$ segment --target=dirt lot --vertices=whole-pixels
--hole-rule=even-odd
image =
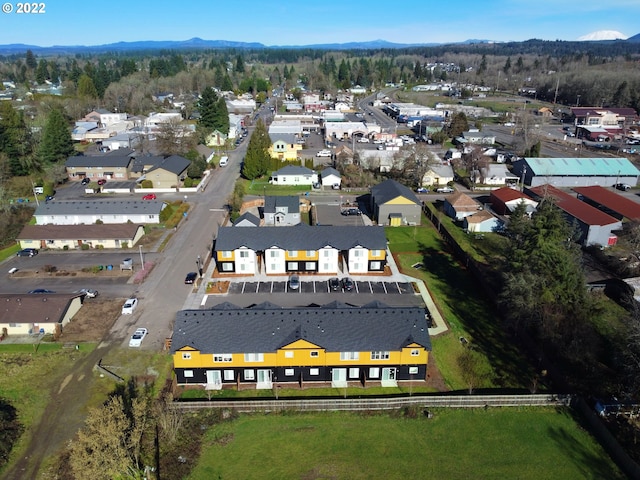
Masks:
[[[71,342],[97,342],[103,339],[107,334],[114,323],[120,315],[122,305],[125,299],[118,299],[97,297],[92,299],[85,299],[85,303],[78,313],[74,316],[71,322],[65,326],[59,341],[64,343]]]

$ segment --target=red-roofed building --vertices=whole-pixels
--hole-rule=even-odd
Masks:
[[[589,187],[578,187],[571,189],[578,194],[579,199],[608,214],[619,220],[626,218],[630,220],[640,220],[640,204],[628,198],[618,194],[609,188],[598,186],[591,186]]]
[[[524,202],[527,213],[532,213],[536,209],[538,202],[518,190],[508,187],[504,187],[493,191],[490,193],[490,202],[494,211],[500,215],[506,215],[512,213],[518,205]]]
[[[617,236],[611,232],[622,229],[622,221],[617,219],[579,199],[570,194],[550,185],[543,185],[526,190],[527,193],[541,201],[545,198],[552,198],[557,206],[564,212],[570,222],[574,221],[578,224],[581,234],[579,241],[583,246],[599,245],[602,246],[614,246],[617,242]]]

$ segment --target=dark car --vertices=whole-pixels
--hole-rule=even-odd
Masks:
[[[28,292],[30,294],[52,294],[57,292],[46,289],[35,289]]]
[[[108,182],[104,179],[99,179],[97,182],[97,184],[101,186],[106,184]]]
[[[354,284],[353,280],[347,277],[342,280],[342,288],[346,291],[352,291],[354,288]]]
[[[197,277],[197,273],[195,272],[190,272],[186,275],[184,284],[193,284],[195,281]]]
[[[81,183],[82,185],[86,185],[90,183],[91,180],[88,178],[86,177],[82,179]]]
[[[347,216],[357,215],[361,215],[363,213],[357,208],[349,208],[342,210],[341,214]]]
[[[627,191],[632,188],[631,187],[629,184],[623,183],[618,183],[614,185],[615,188],[622,191]]]
[[[23,256],[32,257],[38,254],[38,250],[34,248],[27,248],[21,250],[17,252],[16,256],[23,257]]]
[[[332,291],[337,291],[341,289],[341,284],[339,279],[335,277],[329,279],[328,282],[329,289]]]

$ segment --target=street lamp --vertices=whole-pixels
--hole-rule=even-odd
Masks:
[[[140,257],[142,268],[143,270],[144,268],[144,261],[142,251],[142,245],[139,245],[139,251]]]

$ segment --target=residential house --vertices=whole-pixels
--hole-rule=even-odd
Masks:
[[[72,129],[71,137],[73,141],[85,141],[88,132],[98,129],[98,123],[95,121],[77,121],[73,130]]]
[[[175,188],[180,187],[187,176],[187,171],[192,161],[178,155],[173,155],[162,160],[147,171],[144,175],[137,179],[138,183],[144,180],[149,180],[153,183],[153,188]]]
[[[264,225],[288,226],[299,224],[301,220],[300,211],[300,201],[298,196],[266,196],[264,207]]]
[[[534,187],[548,184],[558,187],[568,187],[568,188],[599,185],[607,187],[617,183],[625,183],[636,186],[640,172],[627,158],[621,157],[591,158],[548,158],[526,157],[512,163],[512,173],[519,177],[524,184]]]
[[[394,387],[402,383],[426,382],[428,361],[431,345],[423,307],[391,307],[375,302],[358,308],[335,302],[321,307],[282,308],[267,302],[251,308],[242,308],[226,303],[208,310],[184,310],[177,313],[172,336],[171,353],[173,357],[175,378],[178,385],[199,385],[208,390],[253,388],[258,389],[271,389],[279,386],[294,385],[302,388],[316,386],[343,388],[350,386],[371,386]]]
[[[492,145],[496,143],[495,135],[484,133],[476,129],[473,129],[462,133],[462,136],[455,139],[459,144],[485,144]]]
[[[437,188],[437,187],[446,185],[454,181],[454,175],[453,168],[448,164],[437,164],[429,166],[422,179],[421,185]]]
[[[230,227],[220,227],[214,248],[214,256],[218,273],[250,276],[260,273],[271,275],[287,275],[291,273],[315,273],[335,275],[344,271],[350,274],[365,274],[373,272],[383,272],[386,266],[387,244],[383,226],[309,226],[302,223],[295,226],[285,226],[277,228],[266,227],[241,229]]]
[[[306,185],[310,186],[318,182],[318,174],[311,169],[301,166],[288,165],[272,173],[269,183],[276,185],[299,185],[301,186]]]
[[[123,151],[118,154],[112,153],[103,155],[89,156],[76,156],[70,157],[66,160],[65,165],[67,176],[70,181],[79,181],[85,178],[93,180],[105,179],[124,180],[129,179],[131,170],[133,163],[133,159],[128,153],[128,151]]]
[[[286,162],[294,161],[298,160],[298,155],[302,150],[302,144],[298,143],[298,138],[293,134],[288,133],[288,134],[281,133],[279,134],[269,134],[272,143],[268,149],[268,152],[271,157]]]
[[[484,167],[480,168],[477,172],[475,179],[475,183],[494,187],[497,186],[504,186],[508,184],[517,184],[520,178],[511,173],[504,164],[490,163]]]
[[[579,199],[551,185],[542,185],[525,190],[527,194],[540,201],[548,197],[554,200],[556,206],[562,210],[569,223],[577,225],[580,236],[577,242],[585,246],[590,246],[594,245],[603,247],[612,246],[617,243],[617,236],[612,232],[622,230],[622,221],[617,219]]]
[[[530,215],[536,210],[538,203],[530,197],[519,190],[508,187],[502,187],[491,192],[489,201],[493,210],[500,215],[507,215],[513,212],[519,204],[524,203],[526,213]]]
[[[118,224],[58,225],[26,225],[16,239],[22,248],[51,249],[56,250],[81,248],[84,244],[90,248],[103,248],[116,249],[133,247],[145,235],[144,226],[131,223]]]
[[[143,224],[160,224],[160,212],[167,206],[163,201],[125,200],[115,200],[65,201],[54,201],[56,202],[41,203],[36,209],[34,215],[37,225],[64,225],[93,224],[97,222],[105,224],[120,224],[124,223]]]
[[[469,196],[462,192],[456,192],[445,197],[444,202],[444,212],[450,217],[456,220],[462,220],[466,217],[474,214],[483,208],[478,202]]]
[[[0,311],[0,338],[17,335],[60,334],[64,326],[69,323],[82,306],[84,294],[0,294],[0,301],[4,307]]]
[[[225,134],[216,129],[205,138],[205,144],[209,147],[220,147],[225,146],[229,136]]]
[[[494,232],[499,230],[503,227],[503,222],[492,214],[492,213],[486,210],[479,210],[472,214],[464,217],[463,222],[463,229],[470,233]]]
[[[422,203],[415,194],[410,189],[394,180],[389,179],[371,188],[371,210],[379,225],[391,226],[412,225],[420,225],[421,221]]]
[[[327,187],[335,189],[339,189],[341,186],[341,176],[339,172],[335,169],[331,167],[327,167],[322,170],[320,174],[321,184],[323,187]]]

